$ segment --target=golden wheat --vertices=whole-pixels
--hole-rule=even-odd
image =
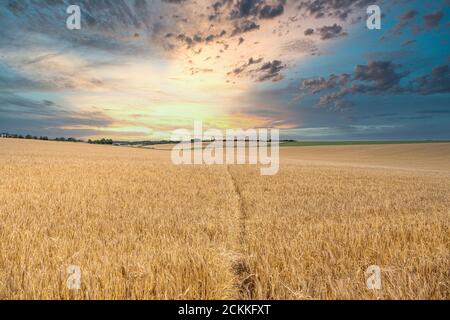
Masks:
[[[168,151],[65,143],[0,139],[0,299],[355,299],[391,298],[396,299],[450,299],[450,293],[450,210],[450,144],[392,146],[283,148],[281,169],[277,176],[260,177],[258,168],[250,166],[173,166]],[[382,290],[372,291],[366,289],[364,271],[372,263],[382,267]],[[80,266],[82,273],[81,290],[69,290],[66,285],[67,277],[66,268],[70,265]]]

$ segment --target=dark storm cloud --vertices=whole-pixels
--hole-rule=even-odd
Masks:
[[[280,16],[284,13],[284,7],[287,0],[280,0],[275,3],[269,3],[265,0],[239,0],[234,2],[232,7],[229,13],[229,18],[233,20],[236,19],[246,19],[250,18],[271,19]],[[221,2],[223,3],[217,2],[213,5],[214,10],[214,14],[211,16],[214,18],[224,14],[219,10],[227,8],[223,5],[226,1]]]
[[[221,9],[227,2],[227,0],[221,0],[214,2],[212,5],[212,9],[213,13],[208,16],[209,20],[214,20],[219,19],[222,15],[223,13]]]
[[[370,82],[372,83],[368,88],[369,91],[379,92],[384,91],[397,90],[399,85],[400,80],[408,73],[398,73],[398,69],[400,66],[393,63],[389,61],[372,61],[365,65],[357,65],[353,75],[354,79],[366,82]]]
[[[348,35],[347,34],[347,33],[343,31],[343,27],[337,24],[332,24],[334,25],[320,27],[315,30],[311,28],[309,28],[304,31],[304,35],[306,36],[310,36],[316,34],[318,34],[322,40],[326,40],[340,37]]]
[[[269,61],[264,63],[258,67],[251,69],[252,66],[257,65],[262,63],[263,58],[253,59],[255,58],[250,58],[247,62],[228,73],[228,75],[238,76],[242,74],[249,75],[258,82],[263,82],[268,80],[272,80],[274,82],[279,81],[283,79],[281,72],[287,66],[278,60]]]
[[[348,102],[342,99],[350,94],[374,94],[401,93],[403,90],[400,85],[400,80],[408,74],[397,70],[401,67],[389,61],[371,61],[366,65],[357,65],[353,73],[349,74],[332,75],[328,78],[308,79],[304,80],[302,84],[301,89],[309,91],[315,94],[323,91],[336,89],[338,90],[320,97],[319,105],[323,106],[328,105],[333,105],[337,109],[346,109],[350,106]]]
[[[314,29],[310,28],[309,28],[305,30],[304,33],[305,36],[313,35],[314,33]]]
[[[360,9],[379,2],[376,0],[338,0],[334,1],[326,0],[302,0],[298,6],[298,10],[304,11],[307,16],[311,16],[317,18],[329,17],[333,17],[338,18],[342,20],[346,20],[352,12],[356,9]]]
[[[191,37],[187,36],[184,34],[180,34],[177,36],[177,40],[178,40],[184,43],[190,48],[192,45],[193,41]]]
[[[328,26],[324,26],[322,27],[317,29],[317,32],[320,36],[322,40],[332,39],[335,38],[347,35],[343,30],[342,26],[335,24],[334,25]]]
[[[225,30],[222,30],[220,33],[216,34],[210,34],[207,36],[206,36],[204,40],[206,44],[207,44],[217,39],[224,37],[227,33]]]
[[[281,61],[277,60],[273,60],[273,61],[265,63],[257,70],[258,76],[257,81],[262,82],[267,80],[271,80],[275,82],[281,80],[282,80],[283,76],[279,73],[286,67]]]
[[[275,6],[265,5],[261,10],[259,14],[260,18],[264,19],[268,19],[276,17],[284,13],[284,8],[283,4],[279,3],[279,4]]]
[[[317,93],[329,89],[333,89],[338,86],[342,86],[346,84],[350,79],[350,75],[346,74],[336,75],[332,74],[329,78],[325,78],[321,77],[316,79],[308,79],[303,81],[302,85],[302,89],[307,89],[313,93]]]
[[[232,10],[230,16],[232,19],[241,18],[247,17],[251,15],[257,15],[258,11],[258,7],[262,1],[258,0],[240,0],[235,3],[235,7]]]
[[[283,14],[285,1],[279,1],[276,5],[266,4],[266,0],[240,0],[234,3],[234,7],[231,9],[230,16],[231,19],[244,18],[251,16],[256,17],[258,16],[263,19],[270,19]]]
[[[427,95],[439,93],[450,93],[450,68],[448,64],[444,65],[438,66],[431,71],[431,73],[417,78],[412,81],[410,90],[418,93],[423,95]]]
[[[231,36],[239,35],[239,34],[252,31],[254,30],[258,30],[260,27],[256,22],[247,20],[235,25],[234,29],[232,32]]]
[[[401,80],[408,76],[408,72],[400,71],[401,66],[388,61],[371,61],[366,65],[357,65],[353,73],[351,74],[332,75],[327,78],[323,78],[307,79],[303,81],[301,89],[316,94],[324,91],[337,90],[321,96],[319,102],[320,106],[333,105],[337,109],[349,102],[343,100],[346,96],[356,94],[368,94],[373,95],[409,93],[421,95],[427,95],[450,92],[450,68],[448,64],[436,67],[428,74],[414,79],[407,85],[402,85]]]
[[[204,35],[200,32],[195,34],[191,37],[184,34],[179,34],[176,38],[177,40],[182,42],[186,44],[189,49],[193,44],[198,43],[196,44],[203,43],[208,44],[225,36],[228,33],[224,30],[223,29],[220,33],[214,34],[210,34],[206,36],[202,36]],[[173,38],[173,33],[169,33],[165,35],[165,38]]]

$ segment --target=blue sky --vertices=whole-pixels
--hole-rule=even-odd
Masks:
[[[393,139],[450,139],[450,59],[449,50],[450,4],[448,0],[425,1],[311,0],[184,0],[64,1],[3,0],[0,4],[0,131],[25,134],[90,138],[103,137],[134,140],[167,138],[172,130],[192,127],[194,120],[203,120],[205,127],[220,128],[279,127],[283,137],[304,140]],[[366,28],[367,6],[377,4],[382,11],[382,30],[370,30]],[[71,3],[81,7],[81,30],[67,30],[66,25],[66,9]]]

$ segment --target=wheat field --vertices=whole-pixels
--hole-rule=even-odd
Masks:
[[[170,151],[69,143],[0,139],[0,299],[450,299],[450,144],[377,145],[359,146],[286,147],[281,149],[281,167],[277,176],[261,176],[256,166],[174,166],[170,161]],[[368,291],[364,272],[369,265],[380,265],[382,272],[382,289]],[[81,290],[68,290],[68,265],[78,265],[82,272]]]

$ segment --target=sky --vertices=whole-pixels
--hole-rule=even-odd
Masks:
[[[53,137],[74,137],[84,139],[109,138],[117,140],[149,140],[168,139],[174,129],[192,129],[195,121],[203,121],[204,128],[280,128],[281,138],[303,140],[389,140],[450,139],[450,0],[385,0],[105,0],[0,0],[0,131],[4,132]],[[78,5],[81,10],[81,30],[69,30],[66,26],[68,5]],[[381,8],[381,30],[367,28],[367,7],[376,4]]]

